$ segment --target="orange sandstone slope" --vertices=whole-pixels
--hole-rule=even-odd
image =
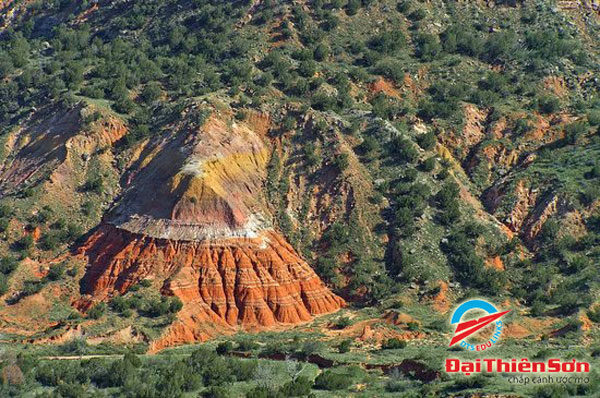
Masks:
[[[262,194],[268,154],[261,137],[244,124],[224,121],[213,115],[200,129],[184,127],[166,140],[146,148],[126,178],[127,184],[121,197],[107,215],[101,226],[95,230],[78,250],[87,259],[89,264],[81,285],[83,293],[92,299],[80,302],[83,309],[92,301],[106,299],[115,294],[125,292],[129,287],[143,279],[151,279],[166,294],[178,296],[184,304],[175,322],[159,340],[153,343],[153,350],[174,344],[207,339],[218,334],[234,332],[238,327],[253,330],[284,324],[293,324],[310,320],[312,316],[337,311],[345,302],[329,291],[313,270],[272,227],[266,201]]]

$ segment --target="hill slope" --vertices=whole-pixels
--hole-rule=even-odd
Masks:
[[[344,307],[370,307],[378,314],[398,299],[440,317],[462,298],[482,295],[514,307],[527,322],[571,322],[583,331],[582,343],[597,335],[600,251],[600,182],[599,11],[592,2],[510,1],[208,1],[7,1],[0,3],[0,135],[3,144],[0,159],[1,294],[0,327],[14,340],[49,341],[74,332],[101,339],[133,326],[153,350],[244,330],[284,329]]]

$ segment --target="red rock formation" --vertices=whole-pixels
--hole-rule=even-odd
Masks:
[[[337,310],[344,304],[343,300],[330,292],[315,273],[275,231],[265,231],[259,238],[247,239],[228,239],[220,241],[176,241],[140,236],[109,225],[102,225],[79,250],[88,257],[89,267],[82,282],[83,291],[101,300],[116,291],[124,292],[132,285],[147,277],[164,281],[162,292],[178,296],[184,304],[184,309],[180,315],[179,334],[187,334],[184,340],[203,340],[231,327],[240,325],[245,328],[272,326],[279,323],[292,324],[310,320],[313,315],[328,313]],[[212,332],[197,332],[206,328],[205,322],[217,328]]]
[[[142,279],[154,279],[165,294],[178,296],[184,305],[175,322],[163,337],[151,344],[153,351],[178,343],[209,339],[219,334],[234,332],[235,328],[257,329],[309,321],[314,315],[332,312],[344,305],[344,301],[329,291],[313,270],[281,236],[272,229],[267,205],[262,194],[269,152],[259,135],[249,125],[226,121],[214,115],[198,130],[183,129],[164,141],[157,141],[130,171],[128,186],[117,204],[105,218],[104,222],[79,249],[79,253],[87,258],[88,266],[81,284],[82,293],[90,295],[79,301],[79,308],[86,309],[92,301],[105,299],[116,293],[123,293]]]

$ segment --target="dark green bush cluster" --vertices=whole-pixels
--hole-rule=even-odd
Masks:
[[[5,256],[0,259],[0,295],[4,295],[8,290],[8,279],[11,273],[17,268],[18,264],[18,260],[11,256]]]
[[[279,388],[269,388],[265,386],[258,386],[251,390],[246,394],[246,398],[274,398],[297,397],[311,396],[310,393],[313,382],[304,376],[300,376],[288,382]]]
[[[372,106],[373,112],[376,116],[385,119],[391,120],[402,114],[403,110],[399,101],[380,92],[370,100]]]
[[[465,285],[473,287],[490,294],[495,294],[503,289],[506,283],[505,274],[490,267],[486,267],[482,258],[477,254],[475,249],[477,240],[482,233],[481,227],[476,224],[468,224],[463,227],[456,229],[449,235],[446,242],[440,245],[454,271],[456,278]]]
[[[35,379],[44,386],[53,387],[68,386],[68,390],[77,391],[81,394],[74,397],[85,396],[90,384],[98,388],[115,388],[124,396],[140,396],[154,398],[165,398],[180,397],[184,394],[207,387],[207,391],[218,392],[217,386],[228,392],[230,383],[251,380],[256,373],[257,361],[220,357],[213,351],[200,349],[181,361],[165,358],[146,362],[130,352],[119,360],[94,359],[82,361],[80,365],[74,361],[55,361],[42,363],[35,368]],[[302,380],[287,388],[292,392],[306,392],[299,385],[308,383]]]
[[[434,148],[437,141],[435,133],[432,131],[427,132],[427,133],[417,136],[417,142],[419,146],[425,150],[430,150]]]
[[[144,316],[157,317],[169,314],[175,314],[180,311],[183,305],[181,301],[178,297],[173,297],[161,296],[160,299],[152,298],[148,298],[142,294],[132,294],[134,295],[120,296],[122,295],[116,296],[111,300],[110,305],[112,310],[119,313],[123,316],[127,317],[132,315],[132,310],[135,310]]]
[[[396,196],[396,200],[394,218],[394,224],[397,229],[400,236],[405,237],[410,237],[416,232],[417,226],[415,219],[422,216],[426,208],[431,192],[427,185],[420,183],[407,183],[398,183],[393,191]]]
[[[420,102],[418,114],[425,119],[444,118],[449,118],[455,115],[460,109],[460,101],[466,98],[468,90],[464,84],[453,83],[449,83],[445,81],[437,81],[428,88],[429,99],[425,99]]]
[[[344,390],[351,386],[353,381],[348,375],[331,370],[327,370],[322,373],[315,379],[314,388],[319,389],[332,391],[339,390]]]
[[[76,241],[82,234],[82,230],[79,225],[72,223],[65,225],[64,221],[60,220],[58,222],[52,225],[50,230],[44,232],[38,244],[42,250],[54,250],[61,245]]]
[[[326,280],[331,281],[335,279],[337,270],[339,266],[337,259],[337,256],[343,252],[345,246],[349,243],[349,236],[347,228],[342,223],[333,223],[323,235],[322,239],[329,247],[326,255],[319,258],[317,262],[317,270],[320,276],[326,278]]]
[[[9,206],[5,205],[0,205],[0,232],[5,232],[8,228],[11,216],[12,216],[12,212]]]
[[[418,157],[418,152],[411,140],[401,136],[397,136],[390,144],[390,153],[394,160],[401,164],[404,163],[412,163],[416,161]]]
[[[382,349],[401,349],[406,348],[407,344],[405,340],[401,340],[397,338],[390,338],[392,339],[385,340],[382,344]]]
[[[378,34],[374,36],[369,40],[368,45],[372,50],[386,54],[393,54],[403,48],[406,44],[406,38],[402,32],[402,31],[398,29],[393,30],[385,31]]]
[[[459,219],[461,214],[460,209],[459,201],[458,201],[460,189],[459,185],[455,181],[450,181],[445,183],[435,196],[434,199],[436,205],[441,212],[439,215],[439,221],[445,225],[450,225],[454,223]]]

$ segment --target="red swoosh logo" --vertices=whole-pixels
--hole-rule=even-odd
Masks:
[[[451,346],[471,335],[508,313],[510,310],[502,312],[493,314],[476,319],[471,320],[459,323],[456,328],[455,335],[452,339],[449,346]],[[456,333],[463,331],[462,333],[458,334]]]

